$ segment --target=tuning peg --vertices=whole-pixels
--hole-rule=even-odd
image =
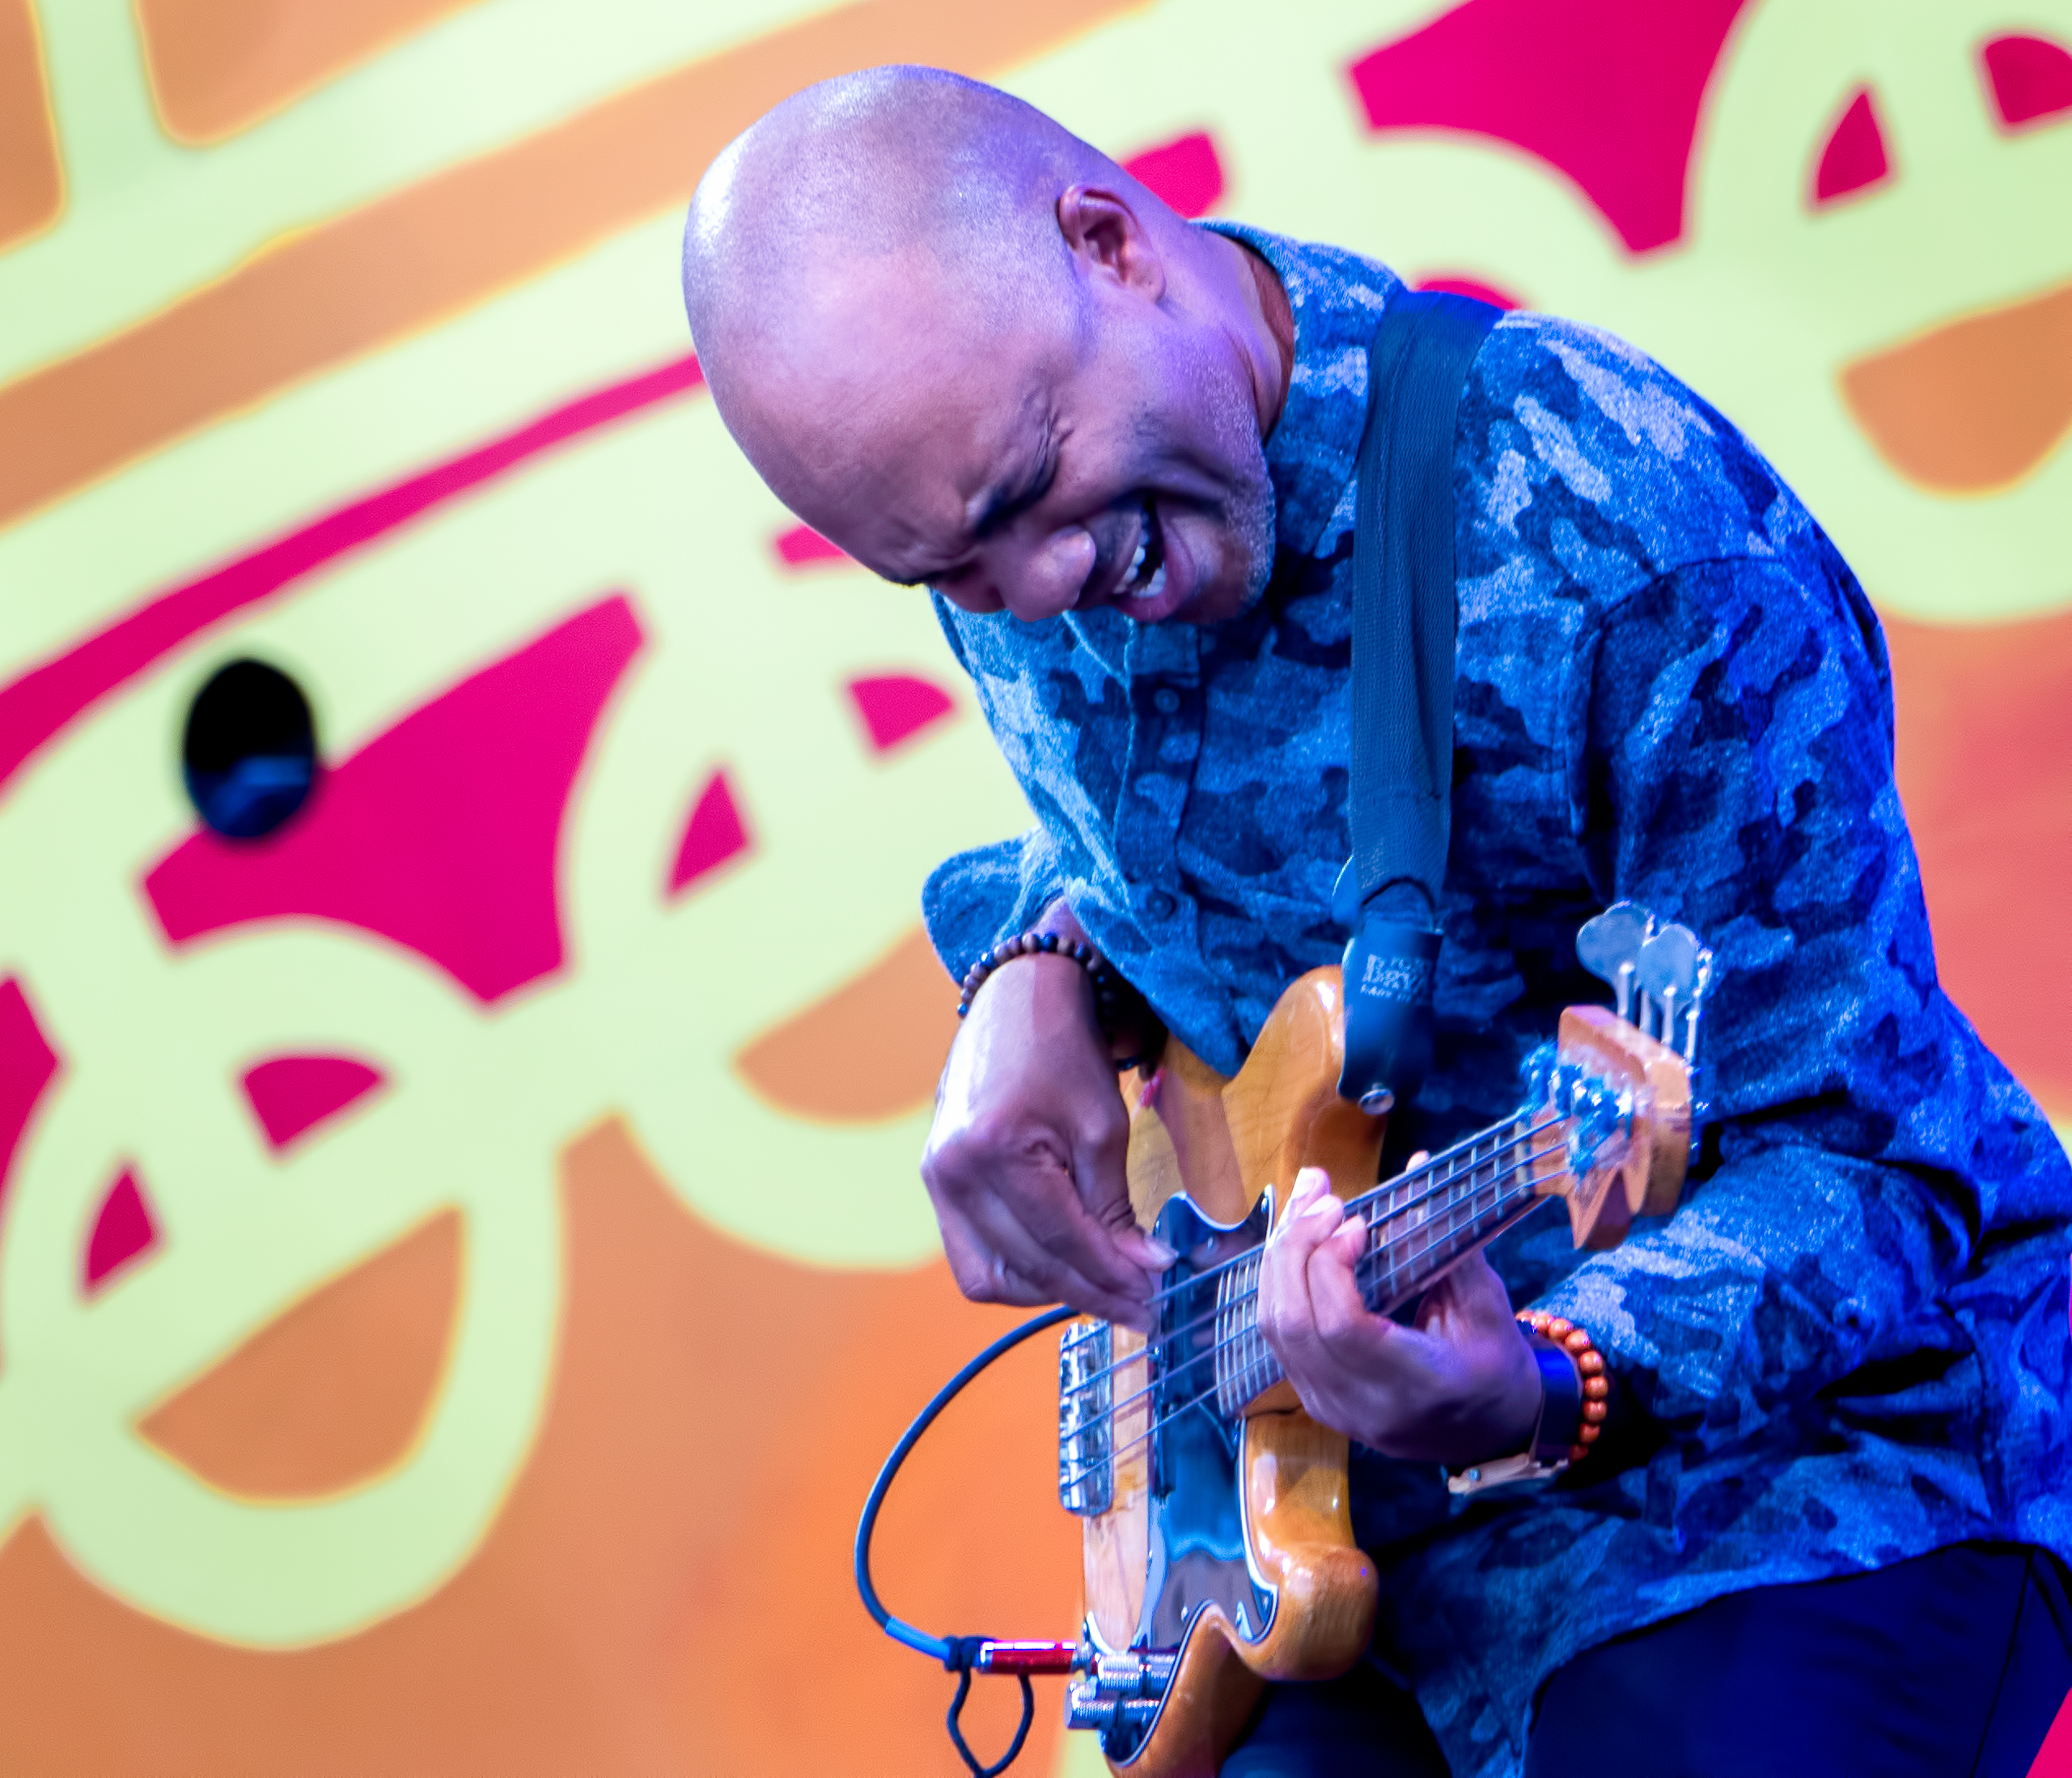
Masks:
[[[1614,989],[1619,1017],[1631,1020],[1631,998],[1638,958],[1654,929],[1654,917],[1648,909],[1633,902],[1620,902],[1586,923],[1578,930],[1576,953],[1582,965]]]
[[[1694,1062],[1700,1008],[1713,973],[1714,955],[1688,927],[1673,923],[1655,931],[1641,948],[1636,962],[1634,980],[1642,994],[1660,1008],[1662,1041],[1676,1046],[1679,1016],[1686,1022],[1682,1046],[1686,1060]],[[1644,1010],[1641,1021],[1643,1029],[1647,1023]]]

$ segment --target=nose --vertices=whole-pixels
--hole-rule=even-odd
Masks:
[[[1023,621],[1036,622],[1073,609],[1095,569],[1098,552],[1091,535],[1076,524],[1028,539],[1011,536],[1002,539],[992,566],[998,592],[1005,608]]]

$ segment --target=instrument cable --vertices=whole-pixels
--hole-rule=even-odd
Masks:
[[[1084,1663],[1076,1644],[1052,1642],[1010,1642],[981,1636],[934,1636],[892,1615],[879,1597],[870,1572],[871,1545],[879,1513],[896,1475],[911,1451],[951,1401],[983,1371],[1026,1340],[1074,1317],[1077,1312],[1062,1305],[1040,1313],[1014,1328],[974,1357],[934,1394],[900,1436],[879,1471],[862,1510],[854,1546],[854,1579],[865,1608],[887,1636],[960,1674],[958,1687],[946,1720],[950,1738],[974,1778],[998,1778],[1021,1753],[1034,1719],[1032,1674],[1070,1673]],[[1014,1738],[1003,1756],[992,1765],[983,1765],[965,1742],[960,1721],[974,1671],[1015,1676],[1021,1690],[1021,1715]]]

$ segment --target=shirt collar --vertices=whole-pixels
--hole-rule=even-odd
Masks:
[[[1218,219],[1199,224],[1249,248],[1265,260],[1280,278],[1290,302],[1294,329],[1294,363],[1286,402],[1264,449],[1276,498],[1277,544],[1280,550],[1314,556],[1354,476],[1366,417],[1367,348],[1389,299],[1405,286],[1385,265],[1340,249],[1300,243],[1248,225]]]

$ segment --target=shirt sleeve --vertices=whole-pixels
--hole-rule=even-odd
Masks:
[[[983,952],[1006,938],[1034,926],[1043,912],[1064,893],[1049,841],[1040,828],[1033,828],[1019,836],[952,855],[930,872],[922,892],[922,914],[931,943],[952,977],[960,981]]]
[[[923,886],[922,913],[931,943],[953,978],[961,981],[981,953],[1004,939],[1035,926],[1042,912],[1063,894],[1063,882],[1050,843],[1039,826],[1018,837],[951,855],[932,872]],[[931,590],[930,602],[951,652],[968,675],[972,668],[948,602]]]
[[[1919,1347],[1924,1309],[1965,1267],[1994,1209],[1990,1106],[2007,1078],[1939,988],[1915,859],[1894,787],[1889,677],[1877,621],[1845,566],[1824,545],[1813,566],[1756,560],[1701,564],[1655,582],[1605,620],[1570,670],[1571,817],[1598,895],[1637,901],[1693,929],[1715,949],[1719,972],[1704,1015],[1701,1052],[1716,1125],[1717,1164],[1671,1219],[1640,1225],[1620,1249],[1587,1259],[1549,1293],[1545,1305],[1587,1328],[1645,1408],[1670,1428],[1717,1442],[1744,1436],[1866,1363]]]

